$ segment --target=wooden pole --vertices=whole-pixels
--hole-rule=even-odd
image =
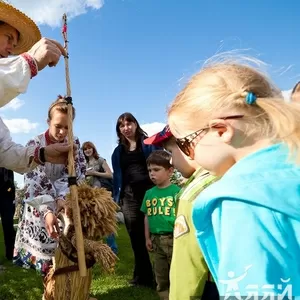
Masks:
[[[78,260],[79,270],[81,276],[83,277],[87,276],[87,271],[85,257],[83,237],[82,230],[80,213],[78,201],[78,195],[76,181],[76,177],[74,157],[74,152],[73,145],[74,141],[73,134],[73,106],[72,102],[70,81],[69,68],[68,42],[67,35],[67,17],[65,13],[63,16],[63,27],[62,32],[64,40],[66,53],[65,60],[66,87],[67,91],[66,96],[66,100],[68,104],[68,141],[71,146],[68,156],[68,165],[69,183],[70,193],[72,201],[72,205],[73,219],[75,230],[76,244]]]

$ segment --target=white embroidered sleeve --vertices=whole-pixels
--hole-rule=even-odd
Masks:
[[[56,197],[56,192],[54,187],[47,175],[45,171],[45,166],[39,166],[24,175],[24,184],[25,196],[24,202],[36,208],[41,213],[43,217],[49,212],[55,211],[56,207],[55,199]],[[26,146],[32,146],[30,145],[40,146],[40,141],[33,139],[28,142]]]
[[[9,130],[0,117],[0,166],[14,171],[22,174],[31,170],[34,169],[37,165],[33,159],[36,145],[29,145],[27,148],[12,141],[12,139]]]
[[[56,191],[56,195],[57,195],[56,199],[60,199],[64,200],[66,195],[69,191],[68,182],[68,177],[67,168],[65,168],[65,170],[63,172],[62,177],[54,181],[54,187]]]
[[[20,56],[9,58],[1,58],[0,61],[0,107],[5,105],[20,94],[26,92],[29,82],[31,78],[31,73],[30,68],[27,62]]]

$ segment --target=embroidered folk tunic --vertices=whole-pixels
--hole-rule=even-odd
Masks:
[[[69,190],[68,185],[68,173],[67,166],[46,163],[25,174],[25,202],[22,211],[22,215],[19,221],[16,238],[13,263],[25,268],[34,268],[43,275],[46,275],[49,268],[52,263],[52,259],[57,244],[55,240],[49,237],[46,231],[44,219],[45,215],[50,211],[55,211],[56,207],[56,201],[60,199],[64,200]],[[73,139],[78,148],[78,153],[75,158],[75,166],[78,182],[84,179],[86,168],[86,162],[83,154],[80,148],[80,144],[78,138]],[[28,142],[27,146],[45,146],[51,143],[48,131],[45,133]],[[39,203],[38,208],[28,204],[27,201]]]

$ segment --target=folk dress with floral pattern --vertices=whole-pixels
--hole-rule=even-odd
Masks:
[[[25,198],[23,202],[20,220],[19,220],[15,244],[14,255],[13,260],[15,264],[25,268],[34,268],[45,277],[52,263],[52,259],[57,245],[57,241],[49,237],[45,228],[44,216],[50,211],[55,211],[56,207],[56,201],[60,199],[64,200],[69,190],[68,185],[68,173],[67,166],[48,163],[41,165],[30,172],[24,175],[25,185]],[[86,170],[86,163],[85,158],[80,148],[80,143],[77,137],[73,139],[78,148],[78,152],[75,158],[75,165],[78,182],[84,179]],[[32,146],[34,145],[43,147],[52,143],[49,136],[49,132],[47,130],[45,133],[38,136],[34,139],[29,141],[27,145]],[[45,203],[36,208],[24,202],[24,201],[39,199],[40,203]]]

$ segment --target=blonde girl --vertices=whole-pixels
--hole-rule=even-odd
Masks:
[[[197,198],[193,210],[193,219],[199,244],[220,292],[220,296],[232,296],[236,297],[254,295],[276,295],[287,294],[300,295],[300,266],[299,262],[300,248],[300,170],[299,166],[300,156],[300,111],[296,104],[284,103],[280,90],[273,85],[267,77],[255,69],[244,64],[225,60],[206,66],[188,82],[186,86],[177,96],[168,111],[168,120],[172,132],[176,138],[177,144],[183,152],[213,174],[222,177],[218,182],[205,189]]]
[[[68,183],[68,172],[66,164],[55,164],[47,163],[40,165],[32,171],[25,174],[24,179],[25,186],[24,203],[20,220],[18,226],[13,260],[15,264],[24,268],[33,268],[44,277],[49,271],[57,244],[56,236],[59,230],[55,214],[64,207],[65,197],[69,190]],[[51,104],[48,110],[48,129],[28,142],[28,146],[44,147],[48,145],[60,143],[64,144],[67,143],[68,124],[68,108],[66,100],[60,95],[57,100]],[[78,149],[75,159],[75,167],[78,182],[84,179],[86,168],[86,162],[83,154],[80,148],[80,143],[78,138],[74,136],[74,142]],[[75,118],[75,110],[73,107],[73,115]]]

